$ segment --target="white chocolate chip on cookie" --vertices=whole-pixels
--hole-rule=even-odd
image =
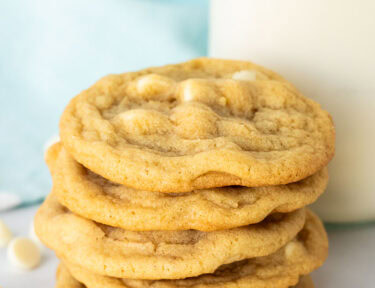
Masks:
[[[255,70],[244,70],[236,72],[232,75],[232,79],[236,80],[245,81],[255,81],[256,79],[257,74]]]
[[[249,62],[202,58],[182,63],[104,77],[91,87],[75,97],[65,110],[60,122],[60,135],[65,148],[79,163],[103,177],[116,183],[142,190],[166,193],[185,193],[193,190],[235,185],[252,187],[271,186],[296,182],[316,173],[328,164],[334,153],[334,127],[330,115],[316,103],[306,98],[290,83],[272,71]],[[103,95],[107,97],[105,101],[97,99]],[[139,174],[145,175],[140,182]]]
[[[232,75],[232,79],[234,80],[247,81],[266,80],[270,79],[269,78],[268,76],[263,73],[259,71],[251,70],[242,70],[237,72],[236,72]]]
[[[139,94],[148,98],[152,98],[151,96],[159,95],[165,93],[167,93],[170,88],[174,86],[174,81],[170,78],[155,74],[149,74],[151,75],[146,75],[139,78],[137,82],[137,90]]]
[[[301,257],[305,250],[305,248],[299,242],[295,241],[290,241],[285,247],[285,255],[287,259],[290,259],[296,257],[297,255]]]

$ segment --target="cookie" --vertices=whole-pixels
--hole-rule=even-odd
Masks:
[[[109,288],[140,287],[170,288],[179,287],[197,287],[201,288],[210,287],[250,287],[254,288],[283,287],[288,287],[296,284],[300,276],[308,274],[322,265],[327,256],[328,246],[327,238],[322,223],[310,210],[307,214],[306,223],[304,227],[293,240],[272,254],[263,257],[247,259],[221,266],[214,273],[202,275],[191,278],[176,280],[165,280],[153,281],[115,278],[96,274],[94,274],[79,266],[70,264],[66,262],[68,269],[76,279],[83,283],[90,288],[98,288],[105,287]],[[305,286],[309,284],[308,280],[301,281]]]
[[[142,190],[175,193],[222,186],[237,185],[253,187],[285,184],[303,179],[324,168],[333,156],[335,132],[330,115],[316,103],[300,94],[294,87],[280,76],[264,68],[248,62],[201,58],[180,64],[151,68],[137,72],[106,76],[74,98],[63,113],[60,123],[60,136],[64,145],[76,160],[92,171],[111,181]]]
[[[148,230],[185,230],[192,229],[204,231],[209,231],[233,228],[259,222],[272,212],[290,212],[303,207],[315,201],[324,191],[328,180],[327,168],[299,182],[285,185],[252,188],[244,187],[233,187],[215,188],[175,194],[141,191],[108,181],[87,169],[72,158],[60,144],[54,144],[47,153],[46,159],[51,169],[54,181],[54,191],[60,203],[76,214],[100,223],[129,230],[143,231]]]
[[[61,263],[58,268],[57,278],[56,280],[57,282],[55,288],[84,288],[86,287],[75,279],[73,277],[70,273],[68,269]],[[306,275],[301,277],[297,285],[292,288],[314,288],[313,282],[310,276]],[[135,286],[132,286],[126,286],[125,282],[122,286],[114,286],[117,287],[131,288]],[[92,277],[97,277],[105,280],[106,276],[91,276]],[[136,286],[140,288],[145,287],[151,287],[147,286]],[[158,287],[156,283],[152,287]],[[205,285],[208,287],[212,287],[212,285]],[[94,288],[99,284],[94,284]],[[182,287],[180,286],[172,286],[175,287]],[[189,287],[194,288],[194,285]],[[109,288],[110,286],[104,286]],[[204,287],[203,285],[199,287]],[[182,282],[183,280],[179,281]],[[102,288],[103,286],[99,287]],[[88,287],[89,288],[92,286]]]
[[[82,266],[95,273],[121,278],[144,279],[176,279],[196,276],[201,274],[214,272],[221,265],[248,258],[264,256],[273,253],[292,239],[303,227],[305,220],[305,210],[301,209],[294,212],[282,214],[273,214],[260,223],[234,229],[209,232],[203,232],[194,230],[174,231],[153,231],[139,232],[129,231],[97,223],[74,214],[64,207],[60,205],[52,193],[40,208],[35,218],[35,227],[38,237],[61,258],[70,263]]]
[[[56,283],[55,288],[85,288],[85,286],[79,282],[74,278],[73,277],[68,270],[64,265],[60,264],[57,269],[56,276]]]
[[[300,288],[314,288],[314,284],[313,281],[309,275],[308,275],[301,277],[299,283],[295,286],[293,287]]]

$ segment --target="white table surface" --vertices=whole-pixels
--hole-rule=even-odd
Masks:
[[[326,264],[312,275],[317,288],[375,288],[375,224],[366,224],[368,225],[346,226],[337,226],[329,230],[330,246],[330,254]],[[9,264],[6,257],[6,249],[2,248],[0,251],[0,284],[1,288],[43,288],[54,287],[55,279],[55,272],[58,262],[52,251],[45,249],[41,265],[33,271],[21,271]],[[9,226],[16,236],[28,236],[30,224],[37,208],[36,206],[5,212],[0,212],[0,218]]]

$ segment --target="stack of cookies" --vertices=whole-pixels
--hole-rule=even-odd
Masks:
[[[313,203],[324,191],[328,180],[326,165],[334,155],[334,128],[330,116],[316,103],[300,94],[291,84],[275,73],[251,63],[216,59],[197,59],[185,63],[146,69],[138,72],[107,76],[72,100],[63,114],[60,124],[61,142],[52,146],[47,153],[46,160],[53,178],[53,189],[37,213],[35,224],[37,234],[44,243],[55,251],[61,262],[57,275],[57,287],[118,288],[155,287],[159,288],[252,287],[313,287],[307,275],[324,263],[328,248],[327,237],[319,218],[303,206]]]

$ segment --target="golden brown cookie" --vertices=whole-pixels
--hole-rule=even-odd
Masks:
[[[270,255],[257,258],[247,259],[221,266],[214,273],[202,275],[191,278],[176,280],[161,280],[157,281],[137,280],[115,278],[92,273],[81,267],[67,263],[68,269],[76,279],[83,283],[90,288],[99,288],[103,287],[112,288],[121,288],[130,287],[145,288],[149,287],[158,288],[172,288],[177,287],[184,288],[227,287],[238,287],[267,288],[271,287],[276,288],[288,287],[297,284],[298,280],[301,276],[309,273],[321,266],[326,258],[328,249],[327,237],[320,221],[313,213],[308,212],[305,226],[295,238],[277,251]],[[312,281],[302,280],[301,287],[309,287]]]
[[[35,218],[35,227],[38,237],[61,258],[70,263],[82,266],[95,273],[122,278],[145,279],[174,279],[192,277],[206,273],[212,273],[221,265],[248,258],[264,256],[273,253],[292,239],[302,228],[305,222],[305,210],[301,209],[294,212],[282,214],[273,214],[260,223],[238,228],[209,232],[203,232],[194,230],[174,231],[156,231],[134,232],[108,226],[77,216],[58,203],[55,197],[52,193],[40,208]]]
[[[326,168],[307,178],[295,183],[284,185],[252,188],[242,187],[230,187],[200,190],[175,194],[141,191],[111,182],[92,172],[74,160],[60,144],[56,144],[48,150],[46,159],[52,173],[54,182],[54,191],[60,203],[73,212],[87,218],[104,224],[129,230],[143,231],[148,230],[183,230],[194,229],[204,231],[210,231],[237,227],[259,222],[272,212],[290,212],[314,202],[325,189],[328,179],[328,173]]]
[[[60,133],[63,144],[76,160],[94,172],[114,182],[138,189],[162,192],[186,192],[198,189],[235,185],[254,187],[285,184],[298,181],[315,173],[327,165],[334,153],[334,128],[330,115],[315,102],[302,96],[292,85],[276,74],[264,68],[248,62],[201,58],[180,64],[151,68],[137,72],[106,76],[73,99],[64,112],[60,122]],[[247,71],[252,77],[244,79],[242,71]]]
[[[313,281],[309,275],[308,275],[301,277],[298,284],[295,286],[293,287],[298,288],[313,288],[315,287]]]
[[[56,283],[55,288],[84,288],[86,287],[75,279],[73,277],[68,270],[63,264],[60,264],[58,267],[56,275]]]
[[[57,281],[55,288],[84,288],[86,287],[75,279],[73,277],[68,270],[62,263],[58,268]],[[301,277],[297,285],[293,286],[293,288],[314,288],[313,282],[310,276],[306,275]],[[86,276],[102,279],[108,279],[109,277],[93,275],[90,276],[86,274]],[[121,287],[117,285],[113,287],[133,288],[134,286],[126,286],[126,284],[120,282]],[[202,288],[205,287],[214,287],[213,285],[205,284],[198,286]],[[136,288],[150,287],[150,285],[146,285],[144,286],[135,286]],[[157,281],[154,281],[154,285],[151,286],[157,288],[158,286]],[[109,288],[113,286],[109,285],[104,287]],[[185,287],[183,286],[173,286],[173,288],[178,287]],[[94,284],[93,288],[97,286],[99,284]],[[219,286],[225,288],[225,282],[224,285]],[[193,288],[197,286],[195,286],[188,286]],[[264,286],[257,286],[260,287],[266,287]],[[80,269],[79,267],[75,269]],[[99,286],[101,288],[104,286]],[[182,282],[183,280],[178,281]]]

